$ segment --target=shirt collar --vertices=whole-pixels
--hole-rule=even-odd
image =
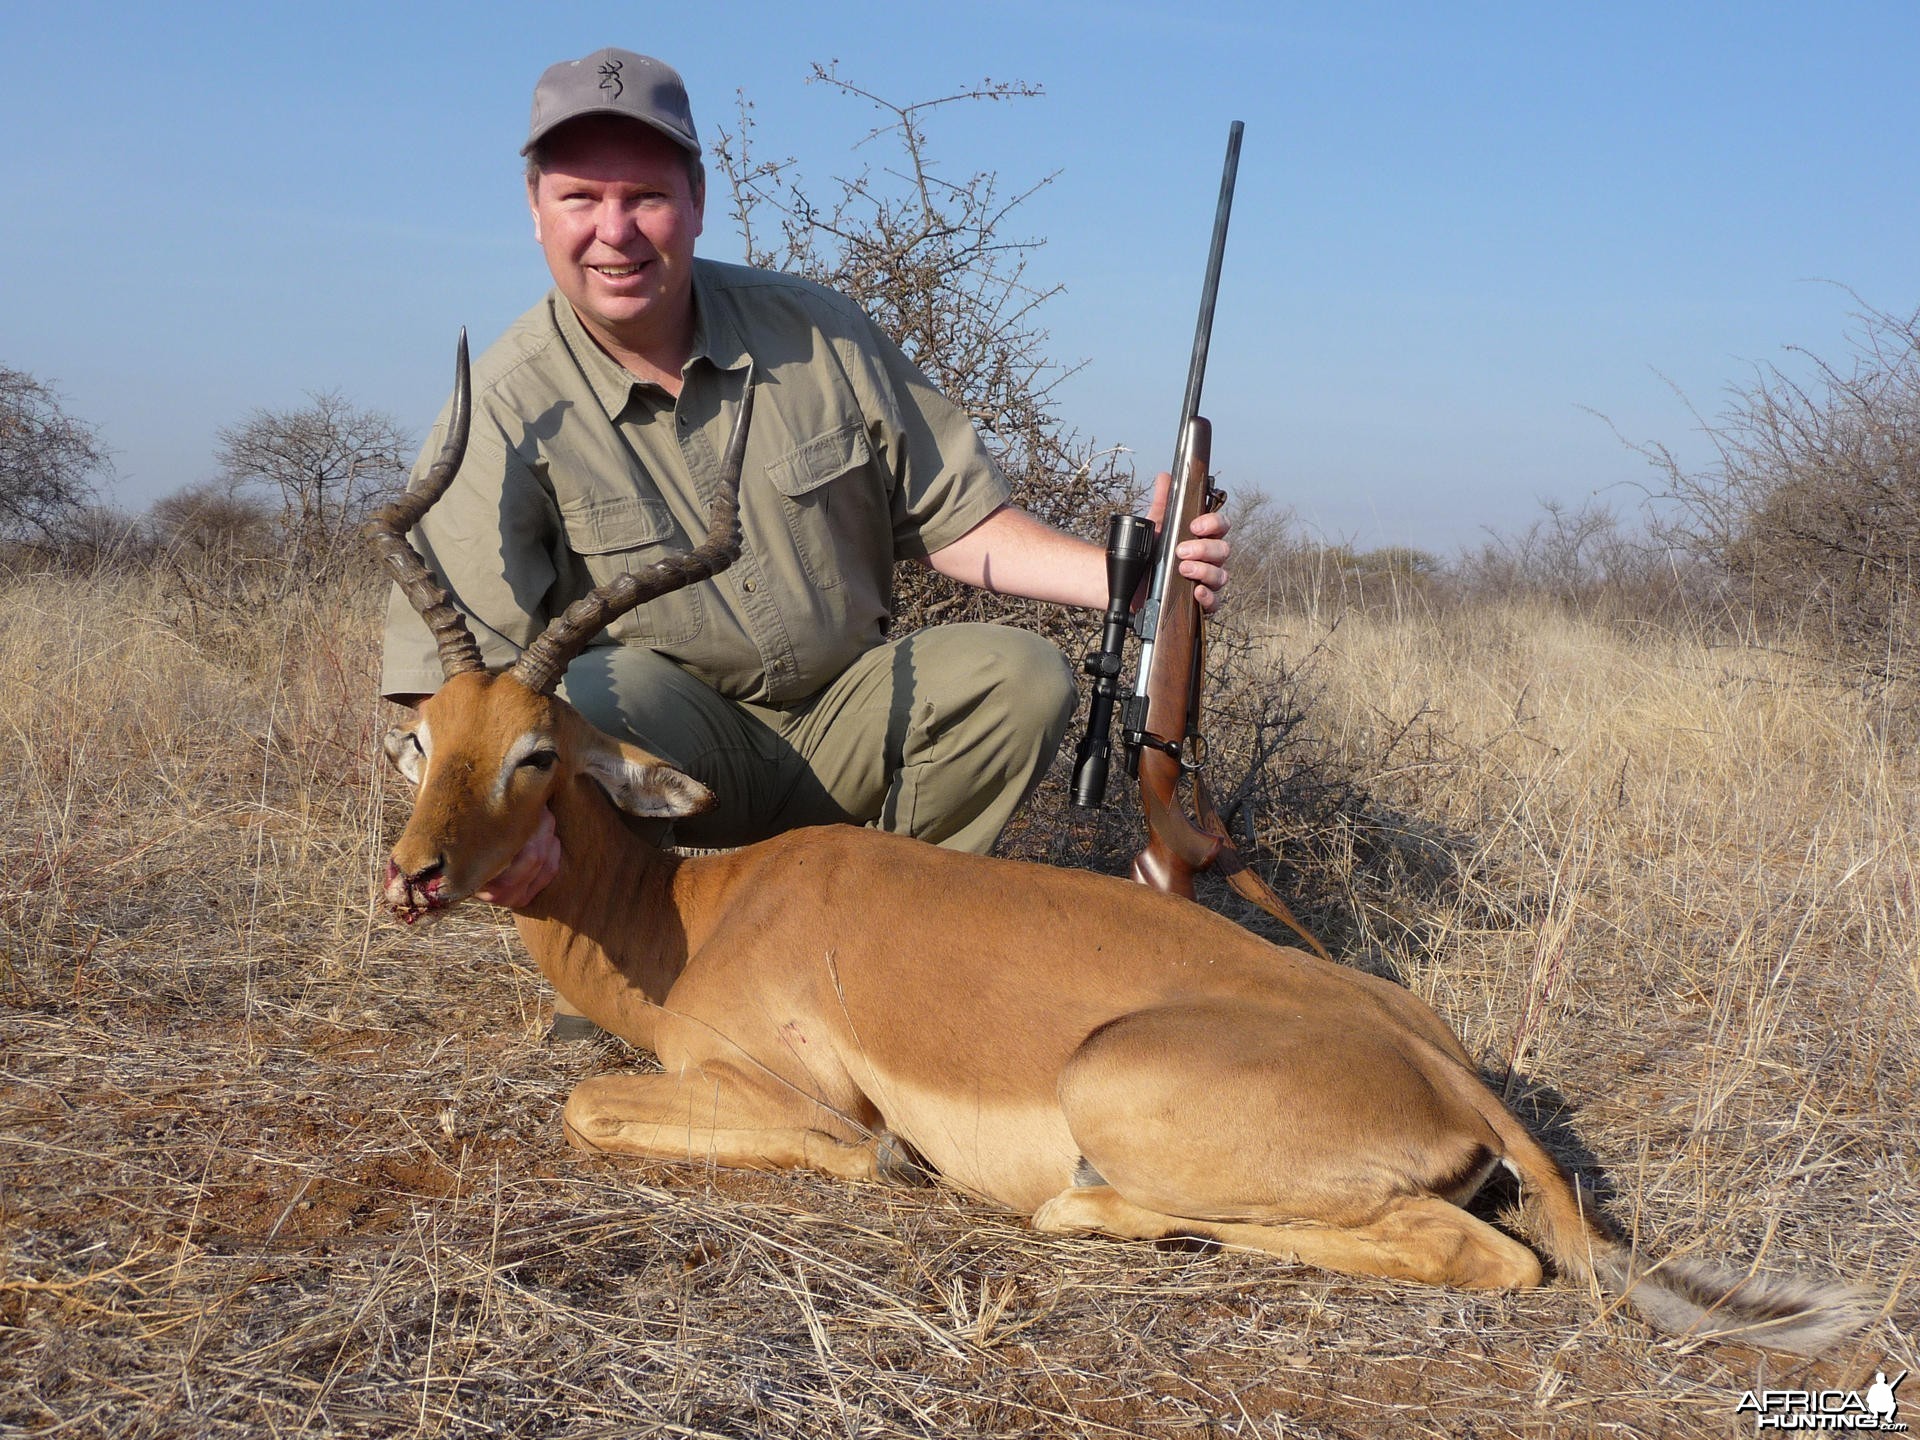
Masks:
[[[730,310],[718,302],[710,263],[696,258],[694,265],[694,289],[696,324],[693,358],[704,358],[717,369],[730,372],[748,368],[751,357],[734,323]]]
[[[664,397],[659,387],[639,379],[612,359],[587,333],[567,299],[555,288],[550,293],[550,302],[559,329],[589,385],[610,420],[617,421],[638,392],[655,397]],[[746,369],[751,359],[729,314],[716,302],[705,262],[696,260],[694,270],[695,334],[683,376],[702,360],[723,371]]]

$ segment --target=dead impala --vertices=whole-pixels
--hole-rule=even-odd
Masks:
[[[1588,1207],[1559,1165],[1483,1084],[1462,1045],[1427,1004],[1384,980],[1267,943],[1189,902],[1114,878],[945,851],[919,841],[849,826],[801,830],[728,854],[684,860],[643,841],[627,818],[690,816],[713,803],[701,784],[591,727],[553,692],[569,660],[616,614],[722,570],[738,552],[736,495],[749,415],[742,413],[704,544],[579,601],[505,671],[490,674],[460,614],[404,537],[457,472],[470,411],[463,342],[453,424],[421,488],[380,512],[373,534],[403,588],[438,638],[447,682],[385,740],[389,758],[418,791],[412,816],[391,855],[384,897],[402,919],[441,910],[473,894],[509,862],[550,806],[567,862],[559,877],[515,918],[524,943],[558,991],[602,1027],[657,1055],[665,1073],[601,1075],[579,1084],[564,1107],[565,1135],[582,1149],[755,1168],[808,1167],[854,1180],[892,1178],[919,1159],[961,1189],[1030,1215],[1037,1230],[1137,1238],[1195,1236],[1349,1273],[1470,1287],[1533,1287],[1544,1273],[1535,1252],[1461,1208],[1499,1166],[1517,1175],[1531,1204],[1530,1232],[1561,1272],[1623,1292],[1659,1327],[1811,1353],[1858,1328],[1874,1311],[1862,1294],[1835,1283],[1737,1276],[1701,1262],[1649,1262]]]

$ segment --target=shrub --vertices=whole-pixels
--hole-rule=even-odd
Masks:
[[[1050,358],[1038,311],[1062,287],[1034,281],[1028,267],[1041,242],[1010,236],[1013,214],[1050,176],[1008,197],[991,169],[949,180],[936,160],[926,127],[930,114],[953,104],[1009,101],[1039,94],[1031,85],[991,82],[935,99],[903,105],[881,98],[816,64],[812,79],[871,105],[885,118],[867,138],[894,144],[893,164],[833,181],[816,202],[792,159],[755,160],[751,106],[742,102],[737,132],[721,136],[715,149],[718,170],[728,183],[748,263],[802,276],[842,293],[869,313],[923,372],[966,412],[1009,478],[1016,504],[1061,529],[1093,538],[1104,535],[1107,515],[1137,500],[1130,467],[1068,430],[1057,413],[1055,391],[1071,370]],[[1087,629],[1073,613],[992,596],[913,564],[896,571],[895,615],[902,631],[937,622],[992,619],[1023,625],[1067,644]]]
[[[1734,391],[1720,418],[1706,426],[1717,460],[1704,471],[1689,472],[1662,446],[1647,447],[1675,509],[1664,534],[1717,568],[1729,594],[1768,621],[1814,623],[1850,663],[1875,680],[1916,679],[1916,660],[1906,638],[1913,626],[1920,575],[1920,310],[1904,318],[1863,306],[1850,339],[1850,353],[1836,364],[1808,355],[1812,378],[1802,381],[1769,364],[1749,387]]]

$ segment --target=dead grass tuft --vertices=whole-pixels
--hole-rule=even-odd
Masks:
[[[562,1145],[555,1112],[574,1080],[629,1053],[542,1047],[543,993],[505,926],[476,911],[414,933],[375,920],[371,868],[397,811],[376,767],[371,597],[310,593],[253,612],[151,577],[45,577],[14,579],[0,598],[0,723],[8,733],[0,916],[0,1432],[129,1436],[382,1435],[1729,1435],[1740,1392],[1758,1383],[1862,1385],[1874,1368],[1914,1368],[1920,953],[1912,886],[1917,766],[1867,707],[1777,656],[1510,609],[1283,632],[1274,653],[1313,690],[1307,713],[1326,778],[1368,798],[1346,840],[1349,946],[1436,1002],[1616,1215],[1657,1248],[1854,1277],[1892,1297],[1887,1319],[1846,1352],[1794,1371],[1754,1351],[1676,1347],[1565,1285],[1517,1296],[1473,1296],[1346,1280],[1246,1256],[1044,1238],[957,1195],[579,1158]]]

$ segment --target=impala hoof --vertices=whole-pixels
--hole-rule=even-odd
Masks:
[[[575,1044],[593,1041],[604,1037],[608,1033],[586,1016],[555,1011],[544,1038],[547,1044]]]
[[[883,1131],[876,1140],[874,1154],[877,1176],[882,1182],[915,1188],[924,1187],[932,1184],[932,1173],[911,1146],[891,1131]]]

